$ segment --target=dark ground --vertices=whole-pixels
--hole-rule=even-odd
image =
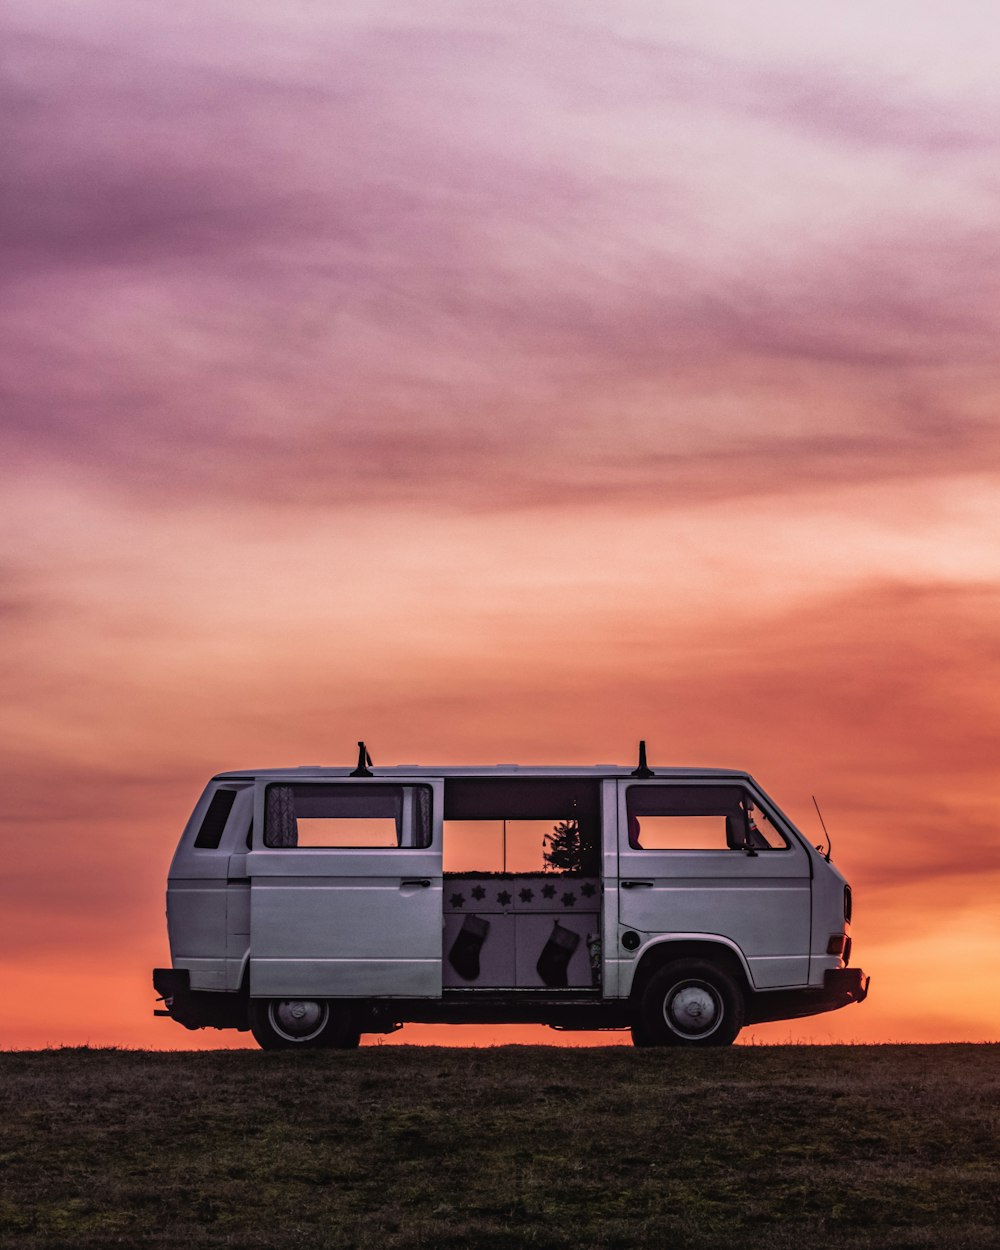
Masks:
[[[967,1250],[1000,1247],[1000,1046],[750,1047],[705,1051],[509,1047],[481,1050],[398,1046],[294,1055],[240,1051],[161,1053],[75,1049],[0,1053],[0,1242],[14,1248],[115,1246],[428,1248],[521,1246],[582,1250],[668,1246],[683,1250],[825,1250],[831,1248]]]

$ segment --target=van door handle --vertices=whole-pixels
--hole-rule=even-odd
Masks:
[[[400,888],[411,887],[429,888],[432,882],[428,879],[406,879],[401,881]]]
[[[655,882],[648,880],[624,880],[619,883],[623,889],[648,888],[652,888]]]

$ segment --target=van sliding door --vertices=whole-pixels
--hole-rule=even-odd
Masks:
[[[254,849],[247,857],[251,891],[250,990],[254,997],[435,997],[441,995],[442,893],[441,819],[443,792],[441,781],[393,778],[314,780],[292,778],[257,782]]]

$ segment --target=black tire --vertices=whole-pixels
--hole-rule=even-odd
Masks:
[[[694,1047],[730,1046],[743,1026],[745,1015],[744,995],[731,975],[714,962],[697,959],[680,959],[663,967],[652,975],[642,994],[639,1019],[639,1031],[644,1040],[636,1045],[664,1045]]]
[[[358,1046],[361,1034],[351,1004],[325,1000],[285,999],[257,999],[250,999],[249,1021],[252,1034],[260,1047],[266,1050],[299,1049],[350,1049]]]

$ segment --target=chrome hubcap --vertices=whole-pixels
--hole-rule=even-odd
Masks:
[[[714,987],[704,981],[688,981],[675,986],[667,996],[664,1003],[664,1017],[667,1025],[677,1036],[693,1040],[709,1036],[720,1025],[723,1014],[723,1004],[720,996]]]
[[[286,1040],[300,1042],[312,1040],[322,1032],[329,1020],[329,1008],[326,1003],[310,1000],[273,1000],[269,1006],[268,1014],[270,1022],[275,1031]]]

